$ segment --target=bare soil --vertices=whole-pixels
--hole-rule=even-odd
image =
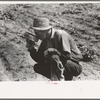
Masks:
[[[98,55],[98,57],[100,57],[100,4],[95,4],[89,3],[85,4],[73,4],[75,3],[69,4],[62,4],[64,3],[58,4],[18,4],[12,5],[8,4],[6,5],[0,4],[0,81],[50,81],[47,78],[35,72],[33,67],[36,62],[31,58],[29,52],[27,51],[26,44],[26,39],[23,38],[24,34],[28,31],[33,32],[33,30],[29,27],[32,26],[33,20],[35,17],[40,16],[44,16],[49,18],[51,22],[51,26],[52,25],[56,28],[64,29],[65,30],[70,34],[71,34],[77,44],[83,44],[89,46],[92,44],[96,51]],[[73,81],[80,80],[99,80],[100,78],[100,58],[97,62],[90,61],[88,62],[81,62],[83,70],[81,74],[77,77],[74,77]]]

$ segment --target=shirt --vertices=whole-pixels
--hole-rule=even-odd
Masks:
[[[77,56],[75,55],[80,55],[81,53],[72,37],[65,31],[63,30],[59,30],[52,28],[52,30],[51,34],[44,39],[41,43],[39,48],[37,52],[37,56],[33,54],[31,52],[31,56],[36,56],[35,59],[37,57],[38,61],[36,62],[43,62],[44,60],[44,51],[48,49],[49,48],[53,48],[57,49],[60,53],[65,53],[63,54],[67,53],[71,54]]]

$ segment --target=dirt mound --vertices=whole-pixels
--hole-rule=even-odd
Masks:
[[[0,28],[0,71],[1,69],[0,73],[1,75],[0,80],[2,81],[6,80],[4,81],[18,81],[35,80],[49,80],[44,77],[34,72],[33,67],[35,63],[36,62],[32,60],[26,47],[26,40],[19,36],[23,35],[23,31],[24,31],[26,30],[21,27],[22,26],[16,25],[16,23],[12,21],[3,22],[5,21],[1,20],[0,22],[2,26]],[[17,34],[20,33],[21,35]],[[17,26],[19,27],[16,27]]]
[[[29,27],[32,26],[33,20],[36,16],[45,16],[49,18],[51,22],[50,24],[57,28],[63,29],[67,31],[68,33],[72,35],[72,36],[78,44],[83,44],[89,46],[93,43],[93,48],[95,48],[99,58],[100,56],[100,26],[99,21],[100,23],[100,18],[99,13],[100,13],[99,9],[100,9],[99,4],[66,4],[60,3],[62,4],[33,4],[29,4],[3,5],[0,6],[0,81],[15,81],[40,80],[49,80],[43,76],[36,73],[34,71],[33,67],[35,63],[30,56],[28,50],[27,52],[26,43],[26,39],[23,38],[24,33],[28,31],[33,32],[33,30]],[[95,80],[100,79],[100,67],[99,69],[100,64],[99,61],[97,62],[82,62],[83,70],[82,74],[79,76],[74,78],[74,80]]]

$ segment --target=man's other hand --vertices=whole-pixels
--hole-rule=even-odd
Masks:
[[[53,55],[54,54],[61,56],[61,54],[57,49],[53,48],[48,48],[48,49],[44,51],[44,57],[46,58]]]

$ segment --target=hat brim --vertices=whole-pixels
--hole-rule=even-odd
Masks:
[[[40,27],[42,28],[38,27],[31,27],[35,30],[47,30],[53,27],[51,26],[47,26],[49,27]]]

